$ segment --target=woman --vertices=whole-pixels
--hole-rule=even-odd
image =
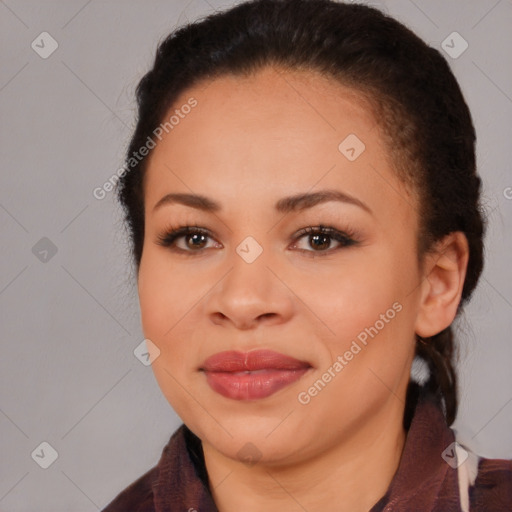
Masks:
[[[511,510],[511,461],[482,459],[455,443],[451,426],[458,410],[452,322],[473,291],[482,270],[484,225],[479,206],[480,181],[475,168],[475,134],[470,113],[455,79],[443,57],[398,22],[369,7],[322,0],[267,0],[247,2],[175,31],[159,46],[153,68],[142,78],[137,91],[139,115],[118,191],[131,235],[144,333],[155,376],[164,394],[184,423],[172,436],[157,465],[118,495],[104,511],[296,511],[410,511]],[[411,380],[412,361],[423,361],[428,373]]]

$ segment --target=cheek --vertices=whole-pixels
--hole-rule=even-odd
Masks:
[[[160,351],[160,357],[152,364],[157,378],[164,377],[163,382],[170,379],[164,369],[176,376],[182,376],[198,363],[196,341],[199,324],[198,311],[201,311],[202,298],[207,294],[215,280],[215,276],[208,280],[203,272],[194,272],[194,264],[171,265],[170,260],[164,252],[148,250],[140,264],[138,293],[141,312],[141,319],[144,336],[156,344]],[[166,386],[172,386],[172,378]]]
[[[304,297],[309,309],[314,312],[324,325],[321,336],[326,352],[322,358],[320,370],[326,370],[341,355],[348,367],[342,371],[346,379],[357,380],[362,390],[375,377],[370,369],[392,387],[403,373],[414,346],[414,328],[417,294],[412,293],[418,278],[414,255],[400,256],[400,252],[394,250],[371,255],[346,268],[341,267],[323,276],[308,277],[297,291],[297,295]],[[340,384],[344,379],[337,379]]]
[[[403,302],[405,298],[407,286],[403,277],[407,273],[402,265],[400,272],[393,270],[381,255],[379,262],[377,257],[372,262],[369,257],[346,266],[341,265],[337,268],[333,266],[325,273],[298,277],[292,287],[298,296],[302,298],[311,311],[316,314],[336,337],[345,338],[354,336],[358,330],[373,324],[379,319],[379,315],[387,312],[396,301]]]
[[[366,280],[355,274],[346,279],[343,285],[324,287],[322,292],[315,292],[310,306],[327,324],[333,334],[325,329],[320,341],[324,349],[315,373],[309,381],[305,382],[300,390],[308,396],[301,395],[304,400],[311,399],[310,413],[322,417],[327,414],[331,421],[343,423],[359,415],[378,408],[392,394],[399,394],[409,375],[409,366],[414,350],[414,303],[403,291],[400,283],[390,275],[374,280],[372,275],[366,272]],[[333,402],[337,404],[333,412],[332,407]]]
[[[141,314],[142,326],[145,338],[150,339],[158,348],[160,352],[158,357],[154,360],[151,366],[157,382],[164,396],[180,416],[187,410],[188,396],[183,390],[179,383],[185,381],[185,369],[190,369],[184,362],[191,354],[186,350],[189,333],[184,330],[189,327],[186,314],[197,300],[197,288],[198,283],[194,283],[193,274],[173,271],[169,266],[168,262],[155,251],[148,250],[144,255],[139,268],[138,292]]]
[[[168,261],[154,251],[146,251],[140,264],[138,290],[143,328],[146,335],[161,338],[172,333],[172,328],[186,312],[186,306],[190,307],[193,302],[194,291],[197,298],[197,290],[194,281],[193,273],[175,271]]]

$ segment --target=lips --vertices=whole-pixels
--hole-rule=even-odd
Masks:
[[[199,369],[205,373],[207,382],[214,391],[227,398],[238,400],[255,400],[267,397],[296,381],[312,367],[309,363],[269,350],[258,350],[249,352],[227,351],[216,354],[208,358]]]

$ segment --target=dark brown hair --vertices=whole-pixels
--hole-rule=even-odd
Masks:
[[[418,248],[419,258],[444,236],[455,231],[463,231],[469,243],[469,261],[459,309],[471,295],[482,271],[484,222],[479,202],[481,181],[476,172],[475,155],[475,132],[470,113],[459,86],[445,58],[402,24],[374,8],[357,4],[346,4],[328,0],[255,0],[241,3],[226,11],[218,12],[173,31],[158,47],[153,67],[141,80],[137,87],[138,119],[126,156],[127,162],[163,121],[179,95],[200,81],[211,80],[224,74],[249,76],[265,66],[276,65],[282,69],[299,69],[315,71],[354,89],[370,103],[389,149],[395,168],[404,181],[413,185],[420,202]],[[449,327],[431,338],[417,339],[416,353],[428,363],[431,374],[425,386],[443,399],[448,425],[454,421],[457,411],[457,381],[454,366],[453,328]],[[144,224],[143,178],[148,158],[140,161],[120,178],[117,191],[131,239],[134,262],[138,273],[143,248]],[[412,395],[409,387],[408,403]]]

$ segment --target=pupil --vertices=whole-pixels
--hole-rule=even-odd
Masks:
[[[314,244],[316,247],[317,248],[327,248],[329,245],[329,240],[328,242],[329,237],[328,235],[318,234],[314,235],[313,236],[313,240],[315,240]],[[319,245],[315,243],[320,239],[323,239],[324,243],[319,244]],[[322,246],[326,246],[327,247],[322,247]]]
[[[195,237],[200,237],[204,240],[199,240],[203,242],[204,242],[205,235],[201,234],[191,234],[193,235],[189,235],[188,241],[191,242],[191,240],[197,240],[199,239]],[[193,247],[198,247],[201,245],[193,243],[189,243],[190,246]]]

